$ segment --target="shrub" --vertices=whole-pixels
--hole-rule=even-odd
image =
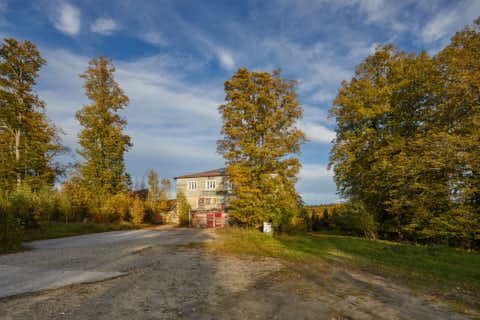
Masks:
[[[350,201],[338,210],[334,210],[332,217],[332,222],[335,228],[346,233],[354,235],[363,236],[369,239],[376,239],[377,231],[377,225],[372,214],[368,212],[362,202],[358,201]]]
[[[126,220],[129,211],[133,201],[129,198],[123,193],[118,193],[118,194],[100,199],[101,205],[101,210],[100,210],[102,218],[106,222],[112,223],[113,222],[121,222]]]
[[[178,192],[177,197],[177,213],[179,217],[180,221],[179,225],[183,227],[188,227],[190,224],[190,211],[191,209],[189,204],[185,196],[182,192]]]
[[[0,191],[0,252],[15,249],[21,246],[22,231],[21,222],[17,216],[13,215],[9,207],[9,194],[5,191]]]
[[[136,197],[131,208],[130,209],[130,214],[132,217],[132,222],[135,224],[142,224],[144,220],[145,214],[145,207],[143,201]]]
[[[59,195],[59,199],[62,215],[66,222],[71,221],[80,221],[80,222],[93,217],[94,215],[98,214],[98,210],[95,210],[97,203],[95,197],[75,182],[65,182]]]
[[[38,222],[40,215],[40,211],[36,203],[36,195],[28,185],[22,184],[23,185],[17,186],[16,190],[9,195],[7,199],[7,211],[10,216],[18,218],[22,227],[25,228],[33,228],[38,227]]]

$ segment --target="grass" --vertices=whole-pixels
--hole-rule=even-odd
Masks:
[[[274,257],[299,262],[320,262],[333,261],[374,272],[401,278],[416,284],[460,289],[476,296],[480,296],[480,254],[447,247],[432,247],[420,246],[383,241],[376,241],[353,237],[335,235],[315,234],[290,236],[286,235],[271,237],[254,230],[226,229],[219,232],[219,240],[208,245],[227,253]]]
[[[27,242],[39,240],[53,239],[58,238],[88,234],[122,230],[130,230],[144,228],[151,225],[135,225],[130,223],[112,224],[74,223],[68,223],[68,224],[56,222],[44,222],[40,224],[39,228],[27,230],[21,235],[21,242]],[[7,249],[0,246],[0,254],[12,253],[24,250],[26,249],[19,243],[18,245],[12,246]]]
[[[68,223],[68,224],[56,222],[52,222],[48,223],[41,223],[39,229],[26,230],[22,238],[23,242],[27,242],[39,240],[52,239],[72,236],[95,233],[124,230],[131,230],[143,228],[150,225],[136,225],[129,223],[122,223],[120,224],[116,223],[108,224],[86,223]]]

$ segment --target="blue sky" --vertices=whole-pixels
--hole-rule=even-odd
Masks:
[[[350,0],[188,1],[132,1],[0,0],[0,36],[33,41],[48,63],[43,69],[37,86],[38,92],[46,102],[48,115],[65,133],[63,142],[74,150],[79,127],[74,118],[74,112],[87,103],[79,74],[85,70],[89,59],[101,55],[112,58],[117,69],[116,79],[130,98],[130,104],[124,113],[128,120],[128,131],[135,145],[126,157],[128,171],[135,177],[142,178],[148,168],[154,168],[163,178],[221,167],[224,162],[215,152],[221,124],[217,109],[224,99],[223,83],[240,67],[258,71],[270,71],[281,66],[284,75],[299,80],[298,96],[304,108],[304,118],[300,124],[310,141],[303,146],[301,158],[302,168],[297,189],[308,204],[338,201],[331,171],[327,171],[328,155],[334,135],[335,122],[328,118],[328,111],[341,81],[350,79],[356,66],[380,44],[392,43],[404,50],[435,53],[445,45],[453,34],[480,15],[480,0],[442,0]],[[76,159],[73,151],[69,161]]]

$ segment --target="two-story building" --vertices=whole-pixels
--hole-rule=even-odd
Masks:
[[[182,191],[191,207],[190,220],[193,227],[222,227],[228,222],[228,207],[229,199],[233,196],[231,184],[229,182],[224,168],[174,177],[176,181],[177,194]]]

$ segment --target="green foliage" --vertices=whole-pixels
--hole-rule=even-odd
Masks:
[[[22,181],[27,181],[31,186],[38,187],[46,182],[52,186],[57,176],[63,173],[63,167],[54,161],[54,156],[65,151],[61,144],[57,129],[47,118],[44,112],[44,102],[40,100],[34,89],[41,68],[46,62],[40,55],[34,44],[28,41],[19,42],[14,39],[5,39],[0,46],[0,178],[0,189],[13,191],[15,185],[20,185]]]
[[[302,109],[295,93],[296,81],[281,78],[279,70],[274,70],[272,74],[265,72],[250,72],[246,69],[239,69],[231,79],[225,82],[226,104],[219,107],[223,122],[222,130],[223,138],[217,142],[217,150],[225,158],[227,166],[226,171],[230,181],[234,187],[235,198],[230,201],[230,216],[241,224],[249,226],[259,226],[265,221],[272,221],[276,227],[287,226],[298,212],[297,195],[294,187],[300,166],[298,159],[292,155],[300,153],[300,146],[305,140],[305,134],[297,128],[296,123],[302,116]]]
[[[76,113],[76,118],[83,128],[78,136],[80,148],[77,152],[84,158],[85,162],[77,165],[79,180],[83,186],[93,193],[115,194],[126,189],[126,185],[130,178],[125,174],[124,154],[132,145],[129,136],[122,133],[127,123],[118,113],[128,105],[129,99],[115,81],[113,76],[115,69],[111,61],[101,56],[97,59],[92,59],[86,71],[80,77],[86,80],[84,85],[87,97],[93,102]]]
[[[23,230],[21,227],[21,222],[19,218],[14,214],[10,208],[10,204],[9,193],[5,190],[0,190],[0,228],[1,226],[0,235],[0,253],[18,249],[21,248],[21,237]]]
[[[348,82],[343,82],[330,112],[337,122],[337,136],[331,152],[330,163],[334,170],[337,187],[344,197],[361,201],[366,211],[372,214],[381,236],[394,239],[405,239],[427,243],[443,243],[459,246],[480,248],[480,147],[480,111],[476,92],[480,80],[480,28],[478,19],[475,25],[457,33],[449,45],[432,58],[424,52],[408,54],[391,46],[379,47],[376,52],[357,67],[354,77]]]
[[[191,208],[183,192],[179,191],[177,194],[177,213],[179,217],[180,221],[180,226],[183,227],[188,227],[190,224],[190,212]]]
[[[352,201],[345,204],[332,216],[332,220],[328,227],[341,231],[345,234],[363,236],[368,239],[376,239],[377,235],[377,225],[372,214],[369,213],[361,201]]]

